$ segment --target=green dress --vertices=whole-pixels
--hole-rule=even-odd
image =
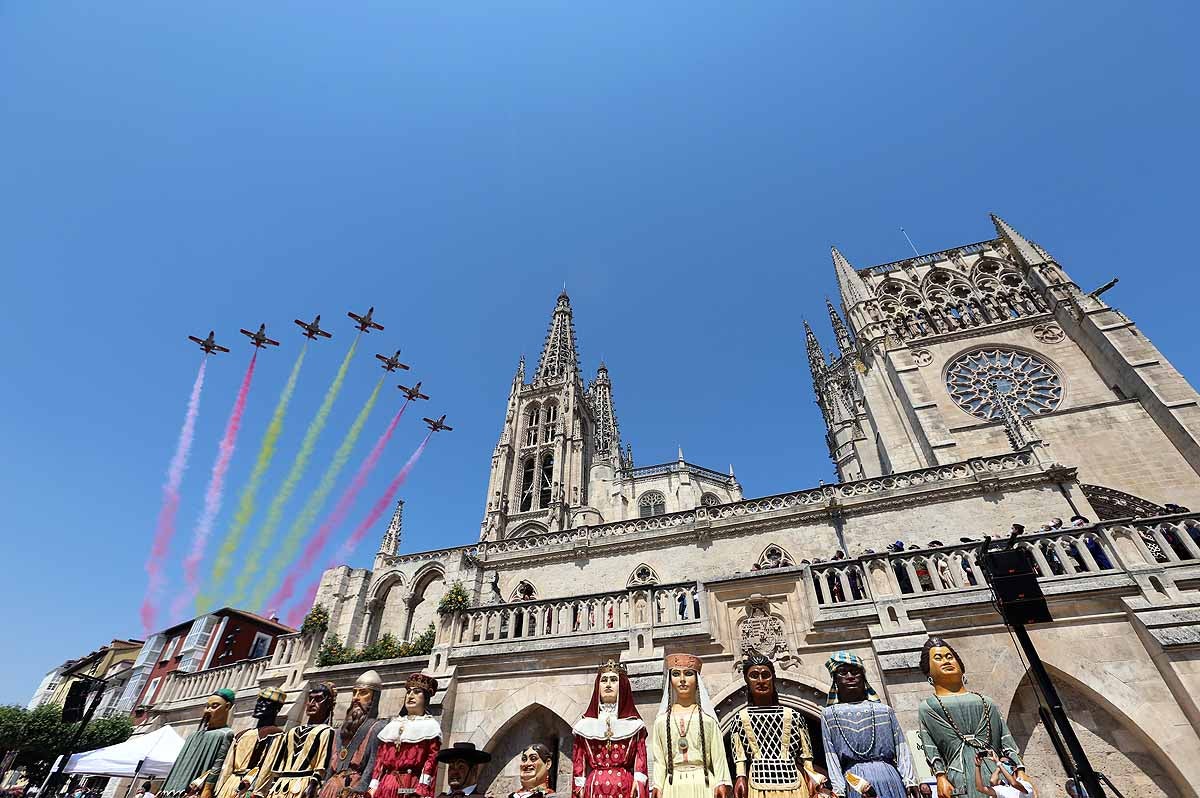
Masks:
[[[234,733],[230,727],[195,732],[186,741],[168,775],[162,789],[159,794],[163,798],[179,798],[186,793],[192,781],[203,776],[205,782],[215,785]]]
[[[1001,757],[1010,756],[1019,768],[1022,764],[1016,744],[995,702],[976,692],[928,697],[919,707],[920,740],[933,775],[944,773],[955,788],[954,795],[970,798],[986,798],[975,787],[975,755],[977,750],[992,749]],[[989,759],[984,759],[983,776],[986,784],[994,766]]]

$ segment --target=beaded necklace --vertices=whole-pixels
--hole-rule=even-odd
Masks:
[[[862,751],[858,750],[850,741],[845,734],[837,718],[836,710],[830,713],[832,724],[847,747],[856,757],[863,759],[874,750],[877,739],[877,729],[876,716],[872,707],[868,706],[871,717],[871,741],[868,747]]]
[[[978,739],[979,728],[972,737],[968,738],[957,725],[948,710],[935,691],[934,697],[942,711],[944,717],[956,735],[966,744],[973,748],[980,749],[986,747],[991,739],[991,721],[989,705],[986,698],[981,693],[970,691],[980,699],[983,709],[983,722],[982,727],[985,731],[985,743],[981,746],[972,741]]]

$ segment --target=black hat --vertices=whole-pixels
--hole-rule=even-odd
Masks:
[[[462,741],[454,743],[450,748],[441,748],[436,758],[439,763],[461,760],[466,760],[470,765],[475,765],[490,762],[492,757],[489,752],[477,749],[474,743]]]

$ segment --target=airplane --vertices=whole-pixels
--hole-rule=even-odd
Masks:
[[[265,324],[261,324],[259,330],[253,333],[245,329],[241,329],[240,332],[250,338],[253,345],[257,348],[262,348],[267,345],[274,346],[279,346],[279,342],[269,338],[265,333]]]
[[[350,311],[347,315],[355,321],[358,329],[363,332],[368,332],[372,329],[377,329],[382,331],[385,328],[371,319],[375,308],[371,307],[365,316],[361,316]]]
[[[428,400],[430,397],[420,392],[422,383],[419,381],[411,388],[401,385],[396,386],[404,392],[409,401],[416,400]]]
[[[304,330],[303,335],[311,340],[315,340],[319,336],[327,338],[332,338],[330,333],[320,329],[319,324],[321,316],[317,314],[312,322],[304,322],[298,318],[293,321]]]
[[[444,423],[446,416],[444,413],[440,418],[436,420],[428,418],[423,418],[432,432],[436,432],[442,430],[451,431],[453,428]]]
[[[379,353],[374,356],[383,363],[382,367],[386,372],[391,372],[398,368],[404,370],[409,370],[409,366],[399,361],[400,350],[398,349],[392,357],[386,357]]]
[[[208,337],[203,340],[194,336],[188,336],[189,340],[195,342],[204,350],[206,354],[211,354],[214,352],[230,352],[228,348],[216,344],[214,337],[214,332],[210,330]]]

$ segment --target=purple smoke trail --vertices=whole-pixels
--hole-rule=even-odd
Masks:
[[[168,467],[166,481],[163,487],[163,500],[157,522],[155,535],[150,553],[145,566],[148,576],[147,588],[140,611],[144,632],[147,636],[154,630],[156,619],[156,599],[163,585],[162,564],[169,550],[170,543],[175,531],[175,521],[180,502],[180,487],[187,465],[193,442],[195,426],[198,415],[200,397],[206,373],[207,355],[202,361],[192,387],[182,427],[180,431],[176,449]]]
[[[308,542],[299,561],[289,572],[278,590],[267,602],[266,607],[274,608],[281,607],[292,596],[298,579],[311,568],[333,532],[340,526],[380,459],[410,401],[407,398],[359,467],[352,480],[339,498],[333,510]]]
[[[194,531],[191,549],[184,561],[185,588],[176,597],[171,606],[171,615],[178,620],[194,599],[199,589],[199,567],[204,555],[204,551],[222,504],[224,482],[234,451],[258,354],[257,349],[248,366],[226,425],[206,491],[203,511]]]
[[[384,493],[372,507],[369,513],[339,549],[326,567],[328,569],[348,559],[360,542],[390,507],[398,490],[404,483],[426,447],[432,434],[431,430],[390,483]],[[298,627],[311,607],[320,583],[319,577],[306,588],[304,595],[288,614],[286,622],[289,626]]]

